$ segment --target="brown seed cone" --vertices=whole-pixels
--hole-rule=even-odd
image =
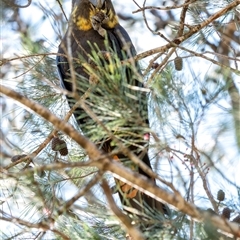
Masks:
[[[225,198],[225,192],[223,190],[219,190],[217,194],[217,198],[219,201],[223,201]]]
[[[156,69],[159,65],[159,63],[156,62],[152,63],[152,67],[151,65],[152,69]]]
[[[181,71],[183,67],[183,59],[180,57],[176,57],[174,60],[174,64],[175,68],[177,71]]]
[[[57,137],[55,137],[52,139],[52,143],[51,147],[53,151],[58,151],[62,148],[66,146],[61,146],[65,143],[66,145],[65,141],[64,141]]]
[[[68,154],[68,150],[67,145],[65,141],[60,139],[61,138],[55,137],[52,140],[52,146],[51,146],[53,151],[59,151],[59,152],[62,156],[66,156]]]
[[[231,214],[231,210],[227,207],[225,207],[222,212],[222,217],[223,217],[227,219],[229,219]]]
[[[62,148],[59,150],[59,153],[63,156],[69,155],[68,154],[68,148],[66,147]]]

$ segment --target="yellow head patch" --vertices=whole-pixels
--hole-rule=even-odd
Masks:
[[[89,6],[76,6],[73,11],[72,14],[72,18],[74,23],[77,27],[78,29],[83,31],[87,31],[93,28],[91,21],[91,18],[97,14],[99,12],[103,12],[108,18],[108,19],[103,25],[104,28],[108,28],[110,29],[115,27],[118,22],[118,18],[117,17],[111,9],[99,9],[95,7],[91,4],[87,5]]]

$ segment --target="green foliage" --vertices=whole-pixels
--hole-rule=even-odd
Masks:
[[[231,212],[230,222],[239,215],[240,191],[238,179],[233,179],[239,166],[239,124],[237,102],[239,94],[236,90],[236,72],[230,69],[238,64],[236,57],[237,33],[230,35],[230,42],[226,43],[222,29],[227,29],[232,19],[238,25],[237,9],[233,9],[219,19],[188,39],[176,49],[183,62],[182,71],[176,71],[173,62],[175,55],[171,56],[165,66],[151,79],[153,71],[149,72],[147,77],[138,75],[138,66],[130,62],[121,62],[112,49],[107,48],[107,53],[103,53],[91,42],[93,57],[83,63],[92,78],[84,79],[76,74],[78,82],[77,89],[83,93],[87,93],[84,104],[91,112],[81,111],[80,118],[89,120],[80,129],[72,117],[69,122],[96,143],[109,139],[111,135],[115,136],[114,146],[118,148],[118,140],[126,146],[142,143],[144,132],[152,133],[151,144],[152,164],[161,178],[171,183],[190,202],[205,209],[216,207],[214,214],[221,214],[224,208],[229,208]],[[87,193],[69,207],[65,208],[67,202],[75,194],[84,188],[95,175],[97,169],[87,164],[89,159],[83,149],[48,122],[25,109],[11,105],[2,109],[3,123],[1,123],[1,151],[3,175],[0,181],[1,212],[6,228],[1,230],[2,239],[65,239],[59,232],[71,239],[125,239],[126,231],[113,213],[111,213],[99,185],[95,186]],[[58,5],[48,9],[43,7],[37,9],[44,10],[44,16],[39,18],[53,27],[55,32],[54,39],[46,41],[34,35],[39,31],[33,27],[25,28],[32,22],[25,22],[20,14],[21,10],[8,5],[3,1],[3,18],[10,29],[17,25],[18,43],[21,43],[19,56],[30,55],[2,66],[3,84],[12,87],[25,96],[46,107],[60,118],[64,119],[69,110],[63,91],[60,87],[56,68],[55,55],[49,54],[56,51],[58,32],[65,28],[65,21]],[[203,223],[195,222],[188,216],[172,208],[170,216],[166,217],[151,210],[142,231],[146,239],[226,239],[210,221]],[[197,1],[187,9],[188,24],[199,24],[213,13],[227,6],[229,1],[214,2],[208,1]],[[60,156],[59,152],[52,151],[50,141],[43,148],[39,147],[55,129],[55,134],[65,141],[69,152],[67,156]],[[37,155],[31,156],[31,162],[14,163],[9,160],[16,154],[31,154],[37,150]],[[165,13],[167,20],[161,19],[169,29],[168,22],[178,21],[179,11],[171,10]],[[151,130],[146,123],[147,113],[145,106],[147,96],[148,100]],[[221,188],[225,193],[225,199],[220,201],[217,192]],[[169,39],[174,39],[176,29],[168,36],[168,31],[164,32]],[[166,51],[158,60],[162,63],[169,52]],[[36,226],[32,227],[20,222],[21,219]],[[41,224],[53,227],[43,231]],[[4,59],[14,56],[8,54],[5,48]],[[158,184],[171,191],[164,183],[159,181]],[[219,64],[204,57],[212,56]],[[85,163],[72,168],[72,163]],[[184,33],[192,29],[185,25]],[[5,148],[10,150],[8,155],[4,155]],[[130,73],[132,82],[126,82]],[[48,37],[48,31],[44,31],[44,37]],[[134,89],[130,84],[140,86]],[[64,163],[67,167],[58,167]],[[156,6],[164,3],[159,1]],[[79,62],[84,60],[79,56]],[[12,13],[8,20],[8,13]],[[1,97],[2,107],[4,102]]]

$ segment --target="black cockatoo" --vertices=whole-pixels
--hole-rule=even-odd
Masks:
[[[98,117],[99,121],[105,125],[107,129],[111,132],[110,136],[89,114],[80,107],[75,110],[74,115],[84,134],[94,141],[105,153],[110,153],[114,150],[118,150],[118,141],[120,141],[133,152],[151,169],[151,165],[148,155],[147,146],[148,140],[144,139],[148,127],[147,98],[143,85],[139,66],[136,62],[129,60],[137,54],[129,36],[125,30],[119,23],[111,0],[77,0],[73,1],[72,12],[67,32],[63,38],[59,47],[57,59],[57,63],[61,84],[64,88],[78,96],[81,97],[91,89],[90,93],[85,97],[85,102]],[[128,212],[146,213],[150,208],[154,213],[156,210],[167,215],[167,209],[165,205],[128,185],[116,180],[116,185],[123,207],[127,207]],[[119,151],[113,158],[121,162],[125,165],[145,176],[151,181],[156,182],[151,177],[140,168],[131,162],[125,155]],[[67,96],[68,102],[71,108],[77,100],[72,96]],[[112,139],[111,134],[115,135],[116,139]]]

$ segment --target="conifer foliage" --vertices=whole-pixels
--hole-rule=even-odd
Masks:
[[[81,90],[81,97],[60,86],[55,59],[58,46],[71,19],[72,6],[79,1],[49,1],[47,5],[41,1],[10,1],[2,0],[2,21],[3,49],[0,61],[1,69],[0,76],[2,80],[0,86],[1,124],[0,133],[1,175],[0,183],[1,223],[0,233],[1,239],[196,239],[236,239],[240,237],[239,223],[240,209],[239,151],[240,147],[239,67],[240,45],[239,35],[240,23],[240,0],[225,1],[158,1],[154,0],[138,1],[112,1],[121,24],[126,28],[137,50],[137,55],[130,59],[127,46],[121,54],[125,56],[120,60],[111,48],[109,52],[106,39],[106,51],[100,51],[94,42],[88,42],[92,53],[88,60],[66,48],[68,62],[70,66],[69,77],[74,89]],[[104,25],[113,14],[99,9],[91,21],[97,34],[104,36]],[[141,193],[165,207],[163,211],[159,211],[134,196]],[[80,77],[76,70],[76,62],[85,68],[87,78],[80,83],[75,80]],[[147,151],[152,169],[143,164],[141,158]],[[74,113],[81,107],[79,119],[74,118]],[[128,205],[128,198],[133,198],[135,205]],[[147,95],[148,110],[142,102]],[[123,81],[129,78],[129,72],[134,82]],[[91,1],[100,6],[104,1]],[[80,119],[84,119],[84,124],[79,126]],[[71,105],[66,102],[70,99],[74,99]],[[123,193],[120,201],[118,192]],[[134,81],[141,83],[137,86]]]

